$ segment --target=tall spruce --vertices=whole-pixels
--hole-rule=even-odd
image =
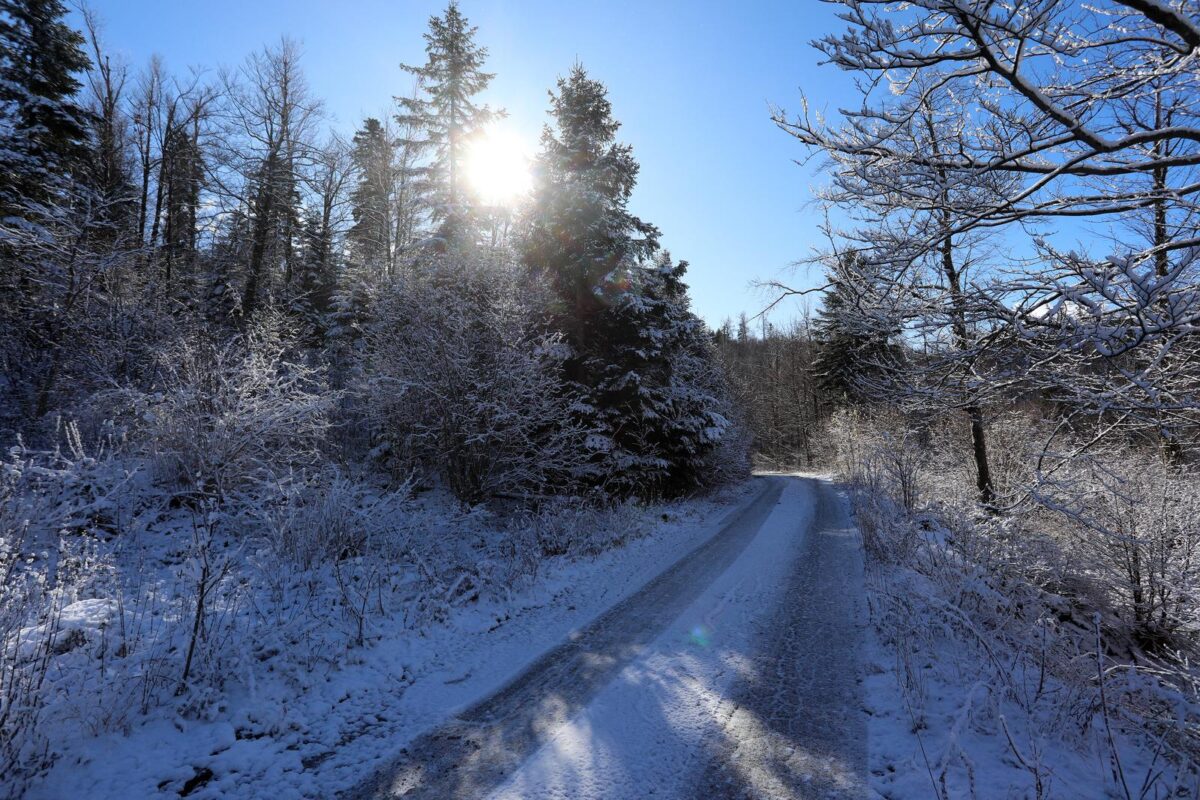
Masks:
[[[205,159],[201,145],[198,118],[194,115],[183,124],[173,125],[166,133],[160,168],[162,222],[161,271],[164,288],[168,293],[175,292],[179,283],[194,280],[193,270],[196,259],[196,240],[202,188],[205,177]]]
[[[527,267],[549,283],[556,297],[556,315],[575,350],[582,354],[589,350],[597,318],[609,305],[606,293],[621,285],[629,268],[651,257],[658,247],[659,230],[630,213],[627,206],[639,171],[630,146],[615,142],[620,124],[614,119],[604,84],[589,78],[582,65],[576,65],[567,78],[558,79],[557,93],[550,93],[552,124],[543,130],[541,151],[534,164],[535,200],[528,214],[523,237],[523,257]],[[575,358],[570,367],[571,377],[580,382],[588,380],[580,360]]]
[[[392,263],[393,240],[392,205],[392,192],[395,175],[394,158],[394,147],[379,119],[368,118],[353,137],[352,159],[357,181],[350,198],[354,223],[348,234],[354,264],[379,274],[387,271]]]
[[[666,253],[658,254],[658,229],[629,212],[628,204],[639,169],[629,146],[615,142],[619,124],[614,118],[605,87],[577,64],[550,95],[554,124],[544,129],[541,152],[535,163],[535,198],[522,227],[522,258],[532,280],[552,287],[552,316],[572,349],[564,370],[587,401],[577,408],[591,434],[593,480],[623,495],[670,495],[689,491],[699,483],[702,458],[719,442],[726,426],[718,374],[708,336],[701,322],[690,312],[683,277],[687,264],[675,264]]]
[[[3,374],[0,381],[0,425],[12,416],[41,417],[49,411],[55,390],[69,370],[72,345],[82,340],[78,328],[92,320],[84,311],[97,275],[96,259],[84,244],[99,220],[84,175],[90,144],[90,115],[77,100],[82,84],[76,75],[90,67],[82,34],[65,24],[66,6],[56,0],[0,0],[0,349]]]
[[[871,378],[886,370],[899,356],[899,351],[891,342],[898,333],[898,324],[884,317],[882,308],[871,299],[871,266],[859,251],[851,250],[840,255],[827,272],[827,286],[814,325],[814,339],[817,347],[813,367],[818,386],[826,397],[842,402],[856,402],[869,397]]]
[[[432,220],[438,227],[438,234],[449,245],[470,241],[473,235],[470,197],[465,188],[464,164],[469,143],[496,114],[488,106],[477,104],[476,96],[487,88],[494,75],[482,70],[489,51],[474,42],[477,28],[470,25],[453,0],[442,16],[430,17],[429,30],[425,35],[427,60],[423,66],[400,65],[418,79],[418,91],[411,97],[396,98],[401,108],[396,120],[401,127],[416,131],[418,137],[403,143],[422,152],[429,160],[412,171],[422,185]]]
[[[87,155],[89,115],[76,101],[82,84],[76,76],[90,67],[82,34],[63,22],[68,10],[60,0],[0,0],[0,138],[0,217],[17,216],[28,217],[37,209],[52,205],[70,175],[79,167]]]

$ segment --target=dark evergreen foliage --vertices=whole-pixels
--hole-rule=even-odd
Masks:
[[[658,230],[627,210],[639,169],[629,146],[615,142],[619,123],[613,118],[605,87],[577,64],[550,97],[554,125],[545,129],[535,176],[535,202],[523,226],[523,258],[532,280],[549,284],[554,292],[552,315],[573,351],[565,366],[568,379],[579,387],[584,400],[577,408],[591,434],[593,479],[623,494],[678,495],[698,486],[697,468],[705,454],[719,443],[727,423],[720,385],[711,379],[714,367],[704,327],[690,311],[682,278],[687,264],[674,264],[666,253],[658,254]]]
[[[52,203],[67,179],[82,164],[87,154],[89,115],[75,99],[81,85],[77,75],[92,66],[83,48],[83,36],[63,21],[68,9],[60,0],[3,0],[0,4],[0,186],[0,214],[29,216],[35,209]]]
[[[379,271],[390,263],[392,244],[391,188],[393,181],[393,143],[389,141],[386,132],[378,119],[368,117],[353,139],[352,160],[359,179],[350,196],[354,223],[347,234],[355,263]]]
[[[869,386],[873,377],[887,370],[900,352],[891,342],[899,332],[894,324],[880,316],[879,309],[870,302],[871,266],[859,252],[852,250],[842,254],[827,272],[827,287],[814,326],[814,337],[817,347],[813,368],[819,387],[826,396],[850,403],[860,400],[870,393]]]

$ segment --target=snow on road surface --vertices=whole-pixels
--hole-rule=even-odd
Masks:
[[[863,628],[861,555],[840,498],[826,482],[806,478],[772,476],[761,493],[718,534],[532,665],[506,687],[410,745],[396,762],[350,796],[511,800],[526,798],[851,798],[866,796],[866,724],[857,659]]]
[[[260,636],[228,642],[222,656],[232,658],[221,693],[205,693],[200,707],[155,706],[144,715],[124,699],[139,692],[136,675],[126,690],[96,697],[89,683],[78,697],[57,697],[65,721],[46,728],[63,754],[46,779],[25,794],[25,800],[59,800],[78,797],[105,800],[175,796],[189,788],[188,800],[328,800],[392,762],[398,749],[498,690],[571,633],[580,630],[718,532],[763,490],[765,482],[757,479],[707,497],[579,515],[579,524],[596,526],[576,533],[609,544],[598,551],[548,557],[501,592],[486,589],[478,598],[449,608],[446,618],[410,621],[405,604],[374,618],[372,643],[364,647],[347,647],[337,626],[343,619],[335,606],[325,616],[284,612],[282,630],[263,630],[254,614],[238,634]],[[479,571],[505,568],[489,539],[511,535],[487,518],[467,520],[433,495],[424,499],[414,517],[397,521],[447,537],[439,551],[466,565],[473,556]],[[170,533],[119,542],[134,548],[118,562],[151,586],[174,587],[178,539]],[[107,619],[108,607],[84,601],[63,614],[66,625],[89,635]],[[247,584],[250,603],[272,610],[272,582]],[[267,645],[281,645],[275,656],[259,659]],[[91,727],[98,722],[109,725],[99,737]],[[295,588],[295,598],[320,597]]]
[[[751,648],[753,664],[721,704],[722,731],[719,754],[701,773],[690,798],[854,798],[866,795],[867,725],[860,658],[866,623],[862,551],[844,501],[828,483],[808,479],[806,486],[817,494],[815,514],[782,587],[784,594],[761,640]]]

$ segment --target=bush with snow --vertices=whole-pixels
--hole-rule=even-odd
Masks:
[[[1174,797],[1200,787],[1200,684],[1193,665],[1200,598],[1195,591],[1195,477],[1152,457],[1072,460],[1032,483],[1037,463],[1025,460],[1036,421],[1025,421],[1022,435],[1004,439],[998,462],[1012,461],[1009,476],[1024,475],[1025,502],[1015,503],[1001,516],[979,513],[961,446],[936,424],[908,427],[926,433],[922,444],[897,442],[894,413],[841,411],[830,424],[840,469],[852,487],[856,517],[866,547],[873,618],[886,653],[894,662],[902,700],[927,752],[927,763],[910,765],[917,776],[927,772],[944,798],[977,791],[999,764],[1010,764],[1026,776],[1005,781],[1027,781],[1033,797],[1056,797],[1056,787],[1072,781],[1070,771],[1096,759],[1108,766],[1107,775],[1089,776],[1119,797]],[[1011,417],[1000,423],[1012,433],[1023,424]]]
[[[577,481],[584,460],[581,431],[572,421],[570,410],[576,398],[560,377],[563,350],[557,338],[538,326],[515,269],[503,260],[477,256],[448,256],[425,265],[424,275],[394,286],[380,301],[376,322],[367,329],[366,378],[358,389],[370,418],[381,433],[395,467],[403,471],[414,466],[438,475],[463,502],[476,503],[497,495],[537,495],[567,490]]]
[[[297,337],[283,317],[267,315],[244,334],[227,341],[178,341],[164,351],[160,360],[161,384],[152,392],[139,395],[128,410],[134,430],[132,437],[150,461],[156,478],[177,490],[222,498],[296,469],[311,468],[320,462],[337,393],[326,386],[320,368],[308,365],[299,351]]]
[[[38,451],[17,445],[0,460],[0,769],[16,787],[50,764],[52,756],[42,722],[71,708],[91,730],[103,727],[106,716],[120,713],[117,703],[90,707],[78,691],[64,691],[64,681],[71,683],[69,664],[94,661],[117,649],[114,624],[122,611],[107,590],[116,578],[111,560],[100,554],[102,544],[142,525],[156,512],[154,500],[134,466],[103,449],[89,455],[74,424],[61,426],[61,444],[51,451]]]

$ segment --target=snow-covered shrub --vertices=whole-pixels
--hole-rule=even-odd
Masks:
[[[827,431],[835,449],[835,461],[842,473],[858,485],[868,488],[871,492],[895,498],[906,511],[913,512],[919,505],[924,468],[928,458],[928,449],[921,443],[919,432],[902,425],[888,425],[896,416],[882,409],[865,410],[849,408],[838,411],[829,421]]]
[[[1056,774],[1039,755],[1052,748],[1067,746],[1109,765],[1114,794],[1166,798],[1194,785],[1200,750],[1200,682],[1190,661],[1195,648],[1196,478],[1186,469],[1165,465],[1160,457],[1123,450],[1119,458],[1077,457],[1079,443],[1063,443],[1070,460],[1048,454],[1038,461],[1038,422],[1000,418],[996,449],[1009,505],[1001,515],[980,513],[961,435],[942,426],[875,413],[844,412],[830,424],[841,470],[852,486],[856,518],[866,546],[872,612],[879,634],[896,659],[895,670],[914,725],[945,750],[927,764],[944,797],[972,791],[977,756],[960,740],[982,730],[1003,748],[993,755],[1026,771],[1034,797],[1052,797]],[[915,507],[906,509],[904,471],[891,431],[923,429],[924,460],[915,473]],[[1159,765],[1137,755],[1153,749]],[[961,678],[984,670],[970,686]],[[1055,730],[1053,740],[1038,731]]]
[[[58,608],[41,615],[42,627],[32,627],[29,622],[37,619],[48,598],[45,575],[25,569],[22,532],[7,529],[0,537],[0,776],[0,786],[18,795],[28,780],[49,765],[45,736],[40,727],[44,697],[41,691],[49,665],[57,630]]]
[[[586,503],[570,498],[557,498],[541,504],[537,510],[520,519],[519,526],[531,532],[541,557],[562,555],[577,556],[592,556],[621,545],[644,534],[636,504],[630,501],[607,505],[596,503]]]
[[[853,495],[853,505],[857,524],[863,538],[864,548],[873,561],[880,563],[902,563],[911,557],[919,536],[917,525],[911,519],[900,493],[895,492],[896,486],[887,480],[892,453],[886,448],[886,438],[859,424],[851,412],[837,414],[830,422],[828,429],[832,435],[843,477],[858,490]],[[912,473],[902,472],[906,481],[912,481]],[[898,467],[908,463],[909,459],[901,458]],[[917,493],[910,490],[910,497]]]
[[[142,397],[135,411],[141,422],[139,436],[142,448],[155,465],[156,477],[176,489],[223,498],[293,469],[308,468],[319,462],[336,394],[326,386],[320,369],[305,364],[295,352],[296,343],[282,317],[267,316],[243,335],[222,343],[180,341],[165,349],[160,368],[163,375],[160,391]]]
[[[350,479],[336,470],[330,469],[311,475],[296,474],[271,486],[256,508],[247,511],[250,523],[258,527],[277,554],[306,570],[333,560],[364,553],[381,557],[371,546],[380,544],[380,534],[397,522],[405,512],[408,490],[407,484],[394,488],[384,494],[370,485]]]
[[[698,472],[704,477],[704,487],[713,489],[737,483],[748,479],[752,471],[751,455],[753,447],[753,437],[750,429],[742,415],[730,408],[730,427],[726,429],[715,447],[703,456]]]
[[[1139,643],[1152,648],[1185,644],[1200,645],[1200,478],[1192,467],[1167,464],[1160,453],[1098,452],[1057,464],[1036,489],[1035,498],[1047,510],[1061,540],[1078,567],[1096,577],[1111,604]]]
[[[1053,423],[1025,410],[1009,410],[992,414],[987,423],[988,437],[988,458],[991,477],[997,497],[1005,499],[1010,503],[1019,498],[1035,481],[1040,448],[1053,434]],[[974,465],[970,449],[969,436],[962,425],[944,425],[943,429],[952,428],[959,432],[960,443],[952,448],[955,453],[961,454],[962,465],[958,470],[970,487],[974,481]]]
[[[345,635],[339,645],[358,647],[372,640],[379,619],[399,618],[416,630],[444,621],[456,607],[503,595],[535,572],[542,556],[522,515],[498,515],[482,505],[458,511],[446,508],[447,495],[435,496],[426,504],[413,499],[408,482],[386,488],[373,482],[352,479],[337,471],[329,470],[309,476],[294,475],[274,485],[235,525],[258,533],[250,539],[257,548],[251,560],[259,573],[253,580],[266,587],[270,602],[262,608],[273,620],[274,633],[285,632],[288,645],[319,651],[330,627]],[[298,607],[306,609],[301,615],[286,610]]]
[[[69,423],[61,427],[61,443],[51,451],[35,451],[18,444],[0,462],[0,531],[9,540],[27,539],[31,547],[38,546],[62,532],[110,535],[124,530],[152,499],[144,487],[136,468],[104,448],[96,448],[96,455],[89,455],[76,427]]]
[[[464,502],[476,503],[494,495],[546,494],[571,486],[583,463],[582,434],[572,421],[571,408],[575,400],[559,376],[564,353],[559,341],[530,322],[531,314],[511,264],[480,257],[446,257],[428,264],[423,276],[401,283],[379,300],[378,321],[368,330],[366,381],[359,387],[370,415],[384,439],[394,463],[406,468],[410,459],[427,470],[438,471],[450,489]]]
[[[59,717],[64,712],[63,699],[78,701],[71,712],[92,731],[103,728],[116,709],[116,704],[86,704],[68,663],[91,662],[114,647],[110,626],[117,608],[108,590],[113,573],[110,563],[96,554],[96,543],[136,532],[156,510],[136,471],[104,449],[88,455],[74,424],[60,426],[61,445],[50,451],[36,451],[17,445],[0,460],[0,777],[0,787],[17,789],[51,763],[50,737],[45,728],[48,707]]]
[[[332,469],[310,476],[295,476],[274,486],[275,494],[250,513],[249,523],[257,527],[268,546],[265,552],[287,575],[290,568],[306,575],[309,583],[322,582],[335,586],[342,621],[349,624],[347,631],[356,645],[363,645],[372,612],[382,607],[385,588],[391,593],[407,568],[410,536],[414,520],[408,504],[410,487],[403,485],[384,492],[373,486],[350,479]]]

